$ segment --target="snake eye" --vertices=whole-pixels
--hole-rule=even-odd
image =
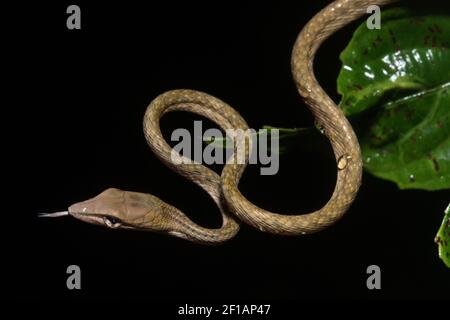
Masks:
[[[116,228],[120,226],[121,225],[121,221],[117,218],[112,216],[104,216],[103,218],[104,222],[108,227],[112,228]]]

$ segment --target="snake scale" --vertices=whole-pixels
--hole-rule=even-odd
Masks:
[[[146,111],[144,118],[144,134],[151,149],[158,158],[172,170],[197,184],[209,194],[220,210],[223,220],[222,227],[215,229],[210,229],[199,226],[187,217],[183,212],[152,195],[110,188],[93,198],[70,206],[68,211],[41,215],[52,216],[71,215],[86,222],[109,227],[160,232],[203,244],[220,244],[234,237],[239,230],[239,220],[263,231],[283,235],[297,235],[314,233],[331,225],[341,218],[354,200],[361,183],[362,167],[360,148],[352,127],[342,112],[321,87],[315,77],[313,69],[314,56],[322,43],[332,34],[349,23],[363,16],[370,5],[387,5],[397,0],[337,0],[328,5],[310,20],[297,37],[292,53],[291,66],[294,79],[298,91],[332,145],[337,165],[337,179],[334,191],[328,202],[320,209],[311,213],[299,215],[284,215],[267,211],[249,202],[241,193],[238,188],[239,181],[247,165],[230,162],[226,163],[220,175],[200,164],[176,164],[171,160],[172,149],[163,138],[159,123],[161,118],[167,113],[177,111],[191,112],[207,118],[214,122],[222,129],[248,129],[248,125],[238,112],[224,102],[203,92],[188,90],[174,90],[162,94],[152,101]]]

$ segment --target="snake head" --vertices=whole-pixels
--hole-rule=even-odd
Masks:
[[[72,205],[68,208],[68,213],[74,217],[88,223],[114,228],[143,230],[156,231],[169,231],[170,222],[171,220],[165,209],[167,205],[157,197],[147,194],[125,191],[113,188],[109,188],[95,197]]]

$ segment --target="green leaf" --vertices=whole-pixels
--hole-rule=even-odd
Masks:
[[[364,22],[356,31],[351,41],[341,55],[343,66],[338,78],[338,92],[343,96],[340,105],[347,116],[353,116],[352,121],[356,127],[364,159],[365,169],[374,175],[395,182],[401,189],[412,188],[434,190],[450,188],[450,20],[450,16],[438,15],[421,16],[407,9],[397,8],[383,12],[381,30],[369,30]]]
[[[350,42],[340,56],[343,66],[338,77],[338,92],[342,95],[341,106],[347,115],[352,115],[379,105],[384,101],[393,101],[409,92],[416,92],[436,87],[450,81],[450,16],[418,16],[410,10],[405,8],[397,8],[383,12],[381,29],[368,30],[365,22],[357,28]]]
[[[435,241],[438,245],[439,257],[442,259],[446,266],[450,268],[450,202],[445,211],[445,214],[440,228],[436,236]]]
[[[372,123],[359,138],[362,150],[365,169],[378,177],[396,182],[401,189],[414,188],[429,190],[434,190],[450,188],[450,124],[450,83],[428,92],[424,92],[418,95],[413,95],[394,102],[385,107],[377,114]]]
[[[278,130],[278,141],[279,145],[278,150],[271,150],[271,142],[267,146],[268,151],[274,151],[280,154],[286,153],[301,144],[304,147],[313,150],[322,147],[326,142],[323,136],[319,135],[316,128],[282,128],[265,125],[264,127],[256,132],[256,138],[264,134],[270,134],[270,131],[275,129]],[[216,148],[221,148],[225,149],[232,148],[232,139],[228,137],[216,138],[204,137],[203,142]],[[299,138],[303,141],[299,145]]]

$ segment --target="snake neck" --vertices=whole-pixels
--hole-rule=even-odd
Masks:
[[[212,229],[206,228],[199,225],[194,222],[185,214],[180,210],[164,202],[163,209],[165,215],[170,222],[167,224],[171,226],[167,231],[168,234],[174,236],[197,243],[200,243],[210,245],[216,245],[227,241],[235,236],[239,230],[239,224],[235,220],[231,219],[224,213],[224,209],[220,206],[223,221],[221,228]]]

